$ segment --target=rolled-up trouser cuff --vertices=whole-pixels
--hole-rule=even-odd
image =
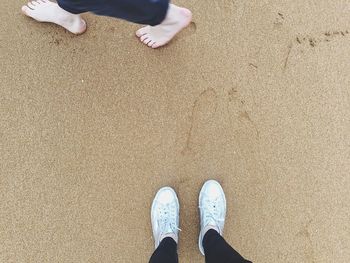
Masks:
[[[165,1],[161,0],[163,1],[159,1],[157,5],[157,9],[158,9],[155,15],[151,20],[147,21],[145,21],[142,23],[140,24],[144,24],[154,26],[158,25],[162,23],[166,17],[168,11],[169,5],[169,1]]]
[[[162,23],[164,20],[167,14],[169,6],[169,0],[113,0],[115,1],[107,0],[57,0],[57,4],[63,9],[72,14],[79,14],[87,12],[91,12],[97,14],[97,15],[113,17],[126,20],[130,22],[141,24],[154,26]]]

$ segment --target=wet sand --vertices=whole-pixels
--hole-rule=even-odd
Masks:
[[[179,253],[181,262],[205,262],[198,250],[197,241],[199,229],[197,207],[198,191],[206,179],[215,178],[221,182],[226,192],[228,203],[225,237],[242,255],[255,262],[350,262],[350,15],[347,1],[334,0],[314,1],[289,0],[285,1],[177,1],[194,12],[194,22],[169,45],[159,50],[151,50],[140,44],[133,35],[138,26],[114,19],[85,15],[89,28],[85,34],[77,37],[53,25],[36,23],[20,14],[21,0],[2,2],[0,33],[1,80],[0,85],[0,262],[147,262],[153,250],[149,216],[152,199],[157,189],[168,184],[177,190],[181,204],[181,230]]]

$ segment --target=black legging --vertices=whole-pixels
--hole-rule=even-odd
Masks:
[[[209,230],[205,235],[203,241],[203,245],[205,252],[205,259],[206,263],[251,263],[251,261],[246,260],[226,242],[222,236],[220,236],[218,232],[214,230]],[[166,238],[162,240],[159,246],[153,254],[149,262],[152,263],[178,263],[177,245],[175,241],[171,238]]]

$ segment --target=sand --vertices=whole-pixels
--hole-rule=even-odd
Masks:
[[[0,33],[1,62],[0,105],[0,262],[39,262],[147,262],[153,250],[149,216],[151,203],[157,189],[168,184],[177,190],[181,204],[181,231],[179,251],[181,262],[205,262],[197,248],[198,226],[197,202],[199,189],[205,180],[213,178],[221,182],[226,192],[228,204],[225,238],[245,257],[255,262],[350,262],[350,254],[350,14],[348,1],[338,0],[308,1],[300,0],[272,1],[199,1],[177,1],[194,12],[194,23],[168,46],[158,50],[151,50],[138,43],[133,33],[139,26],[109,18],[84,15],[89,25],[87,33],[77,37],[54,25],[40,24],[21,15],[20,8],[24,1],[14,0],[2,2]]]

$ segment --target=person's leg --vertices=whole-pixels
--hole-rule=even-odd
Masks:
[[[22,7],[22,12],[40,22],[50,22],[62,26],[74,34],[80,34],[86,31],[86,23],[78,14],[88,12],[92,12],[99,15],[115,17],[135,23],[149,25],[138,30],[136,34],[143,43],[153,48],[157,48],[166,44],[179,32],[184,28],[188,26],[192,19],[192,13],[187,9],[179,7],[175,5],[169,4],[169,0],[117,0],[111,1],[89,0],[58,0],[57,4],[47,0],[35,0]]]
[[[199,197],[200,219],[201,230],[199,237],[199,248],[202,254],[205,255],[206,263],[244,263],[251,262],[246,260],[227,243],[222,236],[223,232],[226,214],[226,200],[224,192],[220,184],[214,180],[210,180],[205,183],[202,188]]]
[[[248,263],[251,262],[245,259],[227,243],[221,235],[214,229],[210,229],[205,233],[203,240],[203,244],[205,255],[206,263]]]
[[[178,263],[177,247],[179,226],[179,204],[178,199],[175,192],[172,188],[168,187],[164,187],[158,191],[156,195],[152,204],[151,213],[151,220],[153,233],[155,244],[155,251],[152,256],[149,262],[152,263]]]
[[[52,2],[48,0],[37,0],[35,1],[31,1],[27,3],[27,5],[22,6],[22,12],[26,15],[40,22],[45,22],[54,23],[63,27],[69,31],[75,34],[83,34],[86,30],[86,22],[80,17],[79,12],[73,13],[62,8],[56,3]]]
[[[77,33],[71,24],[77,19],[79,14],[87,12],[91,12],[98,15],[104,16],[108,16],[122,19],[139,24],[145,24],[153,26],[160,24],[166,17],[169,6],[169,0],[103,0],[57,0],[57,4],[48,0],[32,0],[26,5],[22,7],[22,11],[27,15],[35,19],[40,22],[51,22],[64,27],[74,33]]]
[[[158,247],[154,252],[149,262],[152,263],[178,263],[177,246],[177,242],[176,244],[175,240],[170,237],[167,237],[162,240]]]

